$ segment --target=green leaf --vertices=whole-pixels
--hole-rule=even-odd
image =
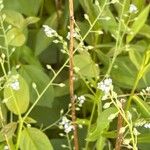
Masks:
[[[85,77],[90,78],[91,78],[99,76],[99,69],[98,67],[94,62],[91,57],[89,53],[85,52],[84,53],[78,54],[74,56],[74,60],[75,68],[77,69],[77,73],[78,73]]]
[[[144,25],[147,19],[149,12],[150,5],[146,7],[139,15],[135,21],[132,25],[131,28],[131,32],[132,30],[133,34],[128,35],[126,41],[127,39],[127,43],[129,43],[135,36],[140,30]]]
[[[37,23],[40,19],[41,18],[31,16],[25,19],[25,24],[27,25]]]
[[[32,150],[30,149],[35,150],[53,150],[53,148],[49,140],[45,134],[41,131],[35,128],[27,128],[23,130],[21,135],[20,144],[20,149],[23,150]]]
[[[33,50],[28,47],[29,46],[23,45],[22,47],[18,48],[18,51],[17,50],[16,52],[14,55],[13,54],[14,58],[16,53],[16,56],[16,57],[21,56],[19,58],[19,61],[24,62],[28,64],[37,66],[41,66],[41,65],[37,57],[35,56],[34,55]],[[18,55],[17,52],[20,53]]]
[[[17,126],[17,123],[16,122],[12,122],[6,125],[2,128],[1,133],[0,135],[2,139],[1,138],[0,140],[2,140],[4,138],[4,140],[6,135],[8,137],[6,138],[11,138],[14,134],[16,130]],[[2,134],[2,135],[1,136],[1,134]],[[2,137],[3,137],[3,138],[2,138]]]
[[[26,123],[31,124],[37,123],[37,121],[30,117],[26,117],[25,120]]]
[[[15,27],[22,29],[24,26],[24,22],[25,20],[23,16],[21,16],[23,15],[18,12],[13,10],[4,10],[3,12],[6,16],[5,22],[6,21],[7,22]]]
[[[115,107],[111,107],[107,109],[102,112],[100,116],[99,116],[97,120],[97,124],[95,128],[94,128],[95,130],[90,132],[87,139],[89,141],[93,141],[97,140],[101,135],[102,137],[103,132],[106,131],[107,131],[107,129],[111,121],[111,120],[108,119],[111,114],[113,114],[117,113],[117,109]]]
[[[37,34],[36,38],[35,53],[36,56],[40,54],[50,45],[51,42],[52,44],[53,38],[50,38],[45,35],[43,28],[41,28]],[[55,29],[57,25],[57,13],[55,13],[51,15],[44,23],[45,24]]]
[[[124,87],[129,89],[132,88],[133,84],[134,84],[135,78],[137,71],[135,67],[132,63],[130,59],[127,57],[123,57],[121,56],[117,58],[114,66],[116,66],[112,68],[111,74],[112,78],[116,81],[114,82],[117,83],[120,87]]]
[[[26,39],[25,36],[22,31],[18,28],[12,28],[12,29],[8,31],[6,35],[7,37],[8,43],[9,45],[18,47],[22,46],[25,42]]]
[[[138,96],[134,95],[133,98],[134,101],[138,107],[140,111],[139,112],[144,116],[142,117],[149,118],[150,118],[150,106],[144,101],[140,98]]]
[[[138,71],[140,69],[142,61],[142,56],[138,51],[134,49],[130,49],[129,52],[129,57],[130,59],[136,67]]]
[[[145,24],[141,29],[139,33],[139,34],[144,36],[150,39],[150,25]]]
[[[41,6],[42,0],[18,0],[20,1],[16,1],[20,4],[20,9],[21,13],[22,13],[28,16],[36,16],[39,11],[39,10]]]
[[[4,3],[5,7],[3,8],[15,10],[21,13],[22,13],[27,16],[36,16],[38,13],[41,6],[41,4],[42,0],[10,0],[12,1],[8,0],[4,0]]]
[[[20,114],[25,113],[28,108],[29,104],[29,88],[26,82],[22,76],[18,74],[14,75],[11,75],[8,80],[6,84],[5,83],[4,94],[4,100],[8,109],[15,114],[19,115]]]
[[[143,133],[139,135],[138,138],[138,143],[150,143],[150,134],[148,133]]]
[[[20,73],[26,80],[27,81],[30,88],[30,99],[33,104],[37,98],[37,94],[33,88],[32,85],[33,81],[36,84],[38,92],[41,93],[43,91],[50,81],[50,79],[47,75],[40,67],[32,65],[25,65],[21,67],[20,72]],[[37,104],[38,105],[47,107],[51,107],[53,102],[54,96],[54,90],[52,86],[49,86],[49,87],[45,92]]]

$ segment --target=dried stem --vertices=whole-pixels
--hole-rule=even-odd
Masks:
[[[117,129],[117,138],[116,139],[115,150],[120,150],[121,149],[121,145],[123,140],[123,133],[120,133],[120,130],[123,126],[123,118],[121,114],[119,112],[118,116]],[[122,108],[124,108],[124,103],[121,99]]]
[[[75,150],[78,150],[79,149],[78,140],[77,126],[76,121],[76,111],[75,107],[76,109],[75,102],[74,89],[74,85],[73,76],[74,78],[73,65],[74,67],[73,61],[74,45],[74,41],[73,37],[74,31],[74,15],[73,0],[69,0],[69,4],[70,20],[70,38],[69,53],[69,70],[70,68],[69,75],[70,91],[71,107],[71,112],[72,120],[74,127],[73,136],[74,134],[74,144]]]

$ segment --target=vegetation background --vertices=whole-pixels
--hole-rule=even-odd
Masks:
[[[149,10],[150,6],[149,1],[144,0],[74,0],[75,31],[74,46],[75,51],[74,56],[74,92],[78,100],[81,95],[86,98],[83,105],[81,101],[77,101],[76,107],[77,111],[77,124],[83,128],[78,128],[79,149],[92,150],[112,150],[115,146],[117,137],[121,134],[117,134],[117,130],[122,131],[121,136],[124,139],[121,142],[122,149],[130,149],[149,150],[150,146],[150,131],[149,127],[150,117],[150,105],[149,107],[150,85],[150,21]],[[0,149],[23,150],[50,150],[73,149],[72,131],[66,134],[59,126],[64,115],[71,120],[70,109],[69,102],[70,104],[69,84],[68,51],[69,40],[68,37],[70,16],[69,15],[69,0],[4,0],[0,1],[0,45],[1,57],[0,80],[1,90],[0,94],[1,98],[0,115],[1,126],[0,139]],[[98,83],[109,77],[112,79],[114,90],[117,94],[117,98],[112,97],[112,92],[106,101],[101,100],[104,93],[98,87]],[[14,91],[6,85],[12,81],[11,76],[19,74],[18,79],[20,86],[19,92]],[[57,32],[59,35],[47,37],[44,31],[43,25],[47,25]],[[119,128],[117,124],[118,120],[117,113],[121,114],[124,121]],[[116,114],[115,118],[108,120],[110,114]],[[125,100],[125,104],[120,103],[121,98]],[[122,108],[124,107],[119,105],[125,105],[124,111]],[[136,6],[131,8],[132,5]],[[15,81],[15,87],[17,86]]]

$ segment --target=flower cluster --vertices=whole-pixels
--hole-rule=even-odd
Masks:
[[[85,96],[81,95],[81,96],[76,99],[78,99],[78,103],[79,107],[83,107],[82,106],[86,99],[85,100]]]
[[[79,36],[77,33],[77,32],[74,31],[73,34],[74,39],[75,38]],[[70,40],[70,33],[69,31],[66,38],[69,40]]]
[[[62,116],[62,120],[59,124],[59,128],[62,129],[64,129],[64,132],[68,134],[70,132],[75,129],[74,128],[74,127],[69,119],[66,119],[68,118],[64,116],[63,118]]]
[[[47,25],[43,25],[44,29],[44,31],[47,37],[53,37],[57,36],[57,32],[53,29],[51,28]]]
[[[63,49],[61,49],[61,52],[66,53],[68,52],[68,47],[67,43],[63,38],[63,37],[59,35],[56,31],[47,25],[43,25],[44,31],[47,37],[53,38],[57,38],[52,41],[56,44],[60,43],[61,45],[62,43]]]
[[[12,75],[8,80],[8,82],[6,86],[12,88],[14,90],[18,91],[20,89],[20,85],[19,80],[18,81],[19,76],[17,73],[16,75]]]
[[[110,94],[110,93],[113,89],[112,80],[111,78],[106,78],[105,80],[98,83],[98,87],[97,88],[103,91],[104,95],[102,98],[103,100],[107,99]]]

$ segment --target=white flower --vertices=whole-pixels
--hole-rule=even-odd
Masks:
[[[150,87],[147,87],[146,90],[146,92],[150,93]]]
[[[74,31],[73,34],[74,39],[75,38],[79,38],[79,37],[78,33]],[[70,33],[69,31],[66,38],[69,40],[70,40]]]
[[[113,87],[112,83],[112,79],[109,78],[105,79],[105,80],[100,82],[99,84],[98,82],[98,87],[97,88],[103,91],[105,95],[109,94],[110,91]]]
[[[137,12],[137,8],[134,4],[130,4],[129,12],[132,13],[136,13]]]
[[[150,128],[150,123],[147,123],[143,126],[146,128]]]
[[[66,134],[67,133],[71,132],[74,128],[74,126],[68,123],[69,124],[65,124],[64,126],[64,130]]]
[[[53,37],[57,35],[57,32],[53,29],[51,28],[47,25],[43,25],[44,29],[44,31],[47,37]]]
[[[4,147],[4,150],[9,150],[9,148],[6,144]]]
[[[79,106],[83,106],[81,105],[83,104],[85,100],[85,96],[81,95],[83,96],[78,97],[79,102]]]
[[[62,122],[60,122],[60,125],[63,125],[69,122],[69,119],[65,118],[67,117],[62,117]]]
[[[13,81],[10,85],[10,86],[13,90],[17,90],[16,91],[20,89],[20,85],[18,80]]]
[[[68,117],[63,117],[61,122],[59,123],[59,127],[64,129],[64,132],[67,133],[68,133],[74,129],[74,126],[72,125],[70,120],[68,119],[66,118]]]

